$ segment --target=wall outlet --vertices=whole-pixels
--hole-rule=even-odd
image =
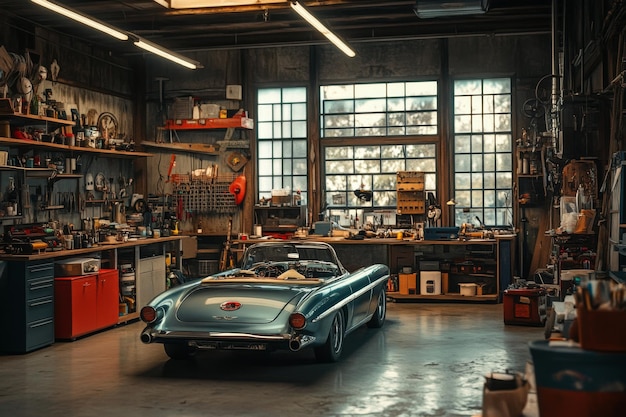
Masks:
[[[242,86],[240,85],[227,85],[226,88],[226,98],[232,100],[242,100]]]

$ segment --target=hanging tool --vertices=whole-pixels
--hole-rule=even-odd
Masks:
[[[167,177],[167,182],[170,182],[171,175],[176,163],[176,155],[174,154],[172,154],[170,158],[170,160]]]
[[[220,258],[219,271],[225,271],[228,265],[228,260],[230,256],[231,241],[232,225],[232,217],[229,217],[228,224],[228,228],[226,237],[226,241],[224,243],[224,247]]]

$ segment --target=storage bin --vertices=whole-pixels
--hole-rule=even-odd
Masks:
[[[463,296],[474,296],[476,295],[477,285],[476,283],[459,283],[460,290],[460,294]]]
[[[577,347],[563,346],[550,346],[548,340],[532,341],[529,346],[534,365],[539,413],[541,417],[562,416],[593,417],[622,417],[626,408],[626,353],[610,353],[589,351]]]
[[[583,349],[596,351],[617,352],[626,353],[626,311],[598,310],[589,310],[579,305],[576,309],[580,344]]]
[[[541,326],[545,323],[547,306],[546,293],[545,289],[541,288],[522,288],[518,289],[508,289],[504,291],[503,303],[504,319],[504,323],[510,325],[522,325]]]
[[[417,274],[415,273],[409,274],[405,274],[401,273],[398,274],[399,280],[399,293],[405,295],[412,294],[416,294],[416,290],[417,286],[416,280]]]

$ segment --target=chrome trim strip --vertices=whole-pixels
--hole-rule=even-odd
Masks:
[[[346,298],[342,301],[336,304],[331,308],[322,313],[315,318],[310,321],[314,323],[323,319],[324,318],[340,309],[347,304],[373,288],[383,281],[387,281],[390,275],[384,275],[384,276],[375,281],[371,283],[367,286],[360,290],[354,293],[350,296]]]
[[[241,340],[254,340],[283,341],[291,339],[291,335],[287,334],[277,335],[261,335],[245,333],[225,333],[220,332],[216,333],[206,332],[205,333],[199,332],[174,331],[162,332],[151,331],[150,334],[155,338],[201,340],[222,340],[226,339]]]

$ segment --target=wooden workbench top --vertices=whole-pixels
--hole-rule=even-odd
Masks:
[[[161,243],[176,241],[187,237],[182,235],[165,237],[138,239],[133,241],[114,243],[116,244],[101,244],[89,248],[85,248],[69,250],[47,251],[36,254],[24,255],[0,254],[0,261],[28,261],[55,258],[68,257],[88,254],[96,252],[105,251],[116,249]]]

